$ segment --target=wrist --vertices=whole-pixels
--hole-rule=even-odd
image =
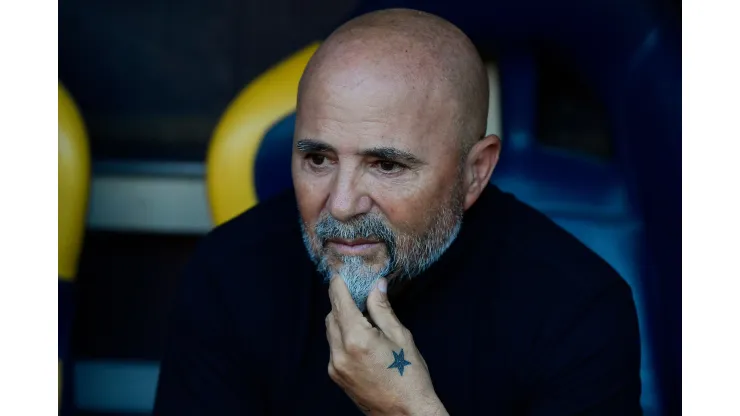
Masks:
[[[412,404],[403,414],[406,416],[449,416],[444,406],[439,398],[435,395],[424,398]]]

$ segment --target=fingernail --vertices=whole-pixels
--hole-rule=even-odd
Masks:
[[[381,293],[386,293],[387,291],[387,281],[385,278],[381,278],[378,282],[377,286]]]

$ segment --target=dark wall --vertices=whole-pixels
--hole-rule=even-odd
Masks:
[[[320,40],[345,19],[383,3],[370,1],[360,8],[360,0],[296,0],[252,1],[222,0],[145,1],[135,0],[98,2],[89,0],[61,0],[59,6],[59,77],[77,101],[89,130],[94,159],[145,159],[202,161],[211,135],[220,116],[234,97],[244,86],[270,66],[313,40]],[[601,157],[610,157],[612,150],[604,106],[580,79],[572,64],[557,51],[540,45],[538,95],[542,97],[538,111],[538,138],[551,145],[581,151]],[[486,58],[495,59],[501,45],[471,29],[472,35]]]
[[[97,158],[130,158],[203,160],[207,142],[221,114],[240,89],[272,64],[315,39],[321,39],[334,27],[342,22],[356,6],[356,0],[272,0],[268,1],[244,0],[133,0],[119,1],[59,0],[59,78],[67,87],[79,105],[89,129],[93,154]]]

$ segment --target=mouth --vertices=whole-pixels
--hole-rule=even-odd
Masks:
[[[368,254],[378,249],[382,245],[381,241],[369,239],[356,239],[352,240],[338,239],[329,239],[326,244],[328,248],[331,248],[339,254],[355,256]]]

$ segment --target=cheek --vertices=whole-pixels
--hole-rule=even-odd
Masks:
[[[320,215],[327,199],[327,195],[320,181],[310,180],[300,173],[296,174],[294,172],[293,179],[293,184],[298,207],[301,216],[304,222],[308,224],[314,224]]]
[[[415,232],[424,225],[427,216],[426,212],[441,202],[434,195],[433,191],[418,190],[414,192],[407,191],[403,192],[383,192],[375,196],[374,200],[394,227],[398,230],[404,232]]]
[[[317,220],[320,214],[322,205],[321,200],[317,193],[312,191],[312,186],[305,186],[299,182],[294,183],[294,184],[296,198],[299,211],[305,223],[312,224]]]
[[[428,226],[430,215],[436,212],[441,205],[450,203],[449,198],[452,191],[452,187],[457,185],[454,181],[434,178],[435,180],[430,179],[423,185],[391,187],[393,189],[385,189],[378,187],[374,193],[373,198],[384,214],[395,228],[402,232],[417,233]]]

